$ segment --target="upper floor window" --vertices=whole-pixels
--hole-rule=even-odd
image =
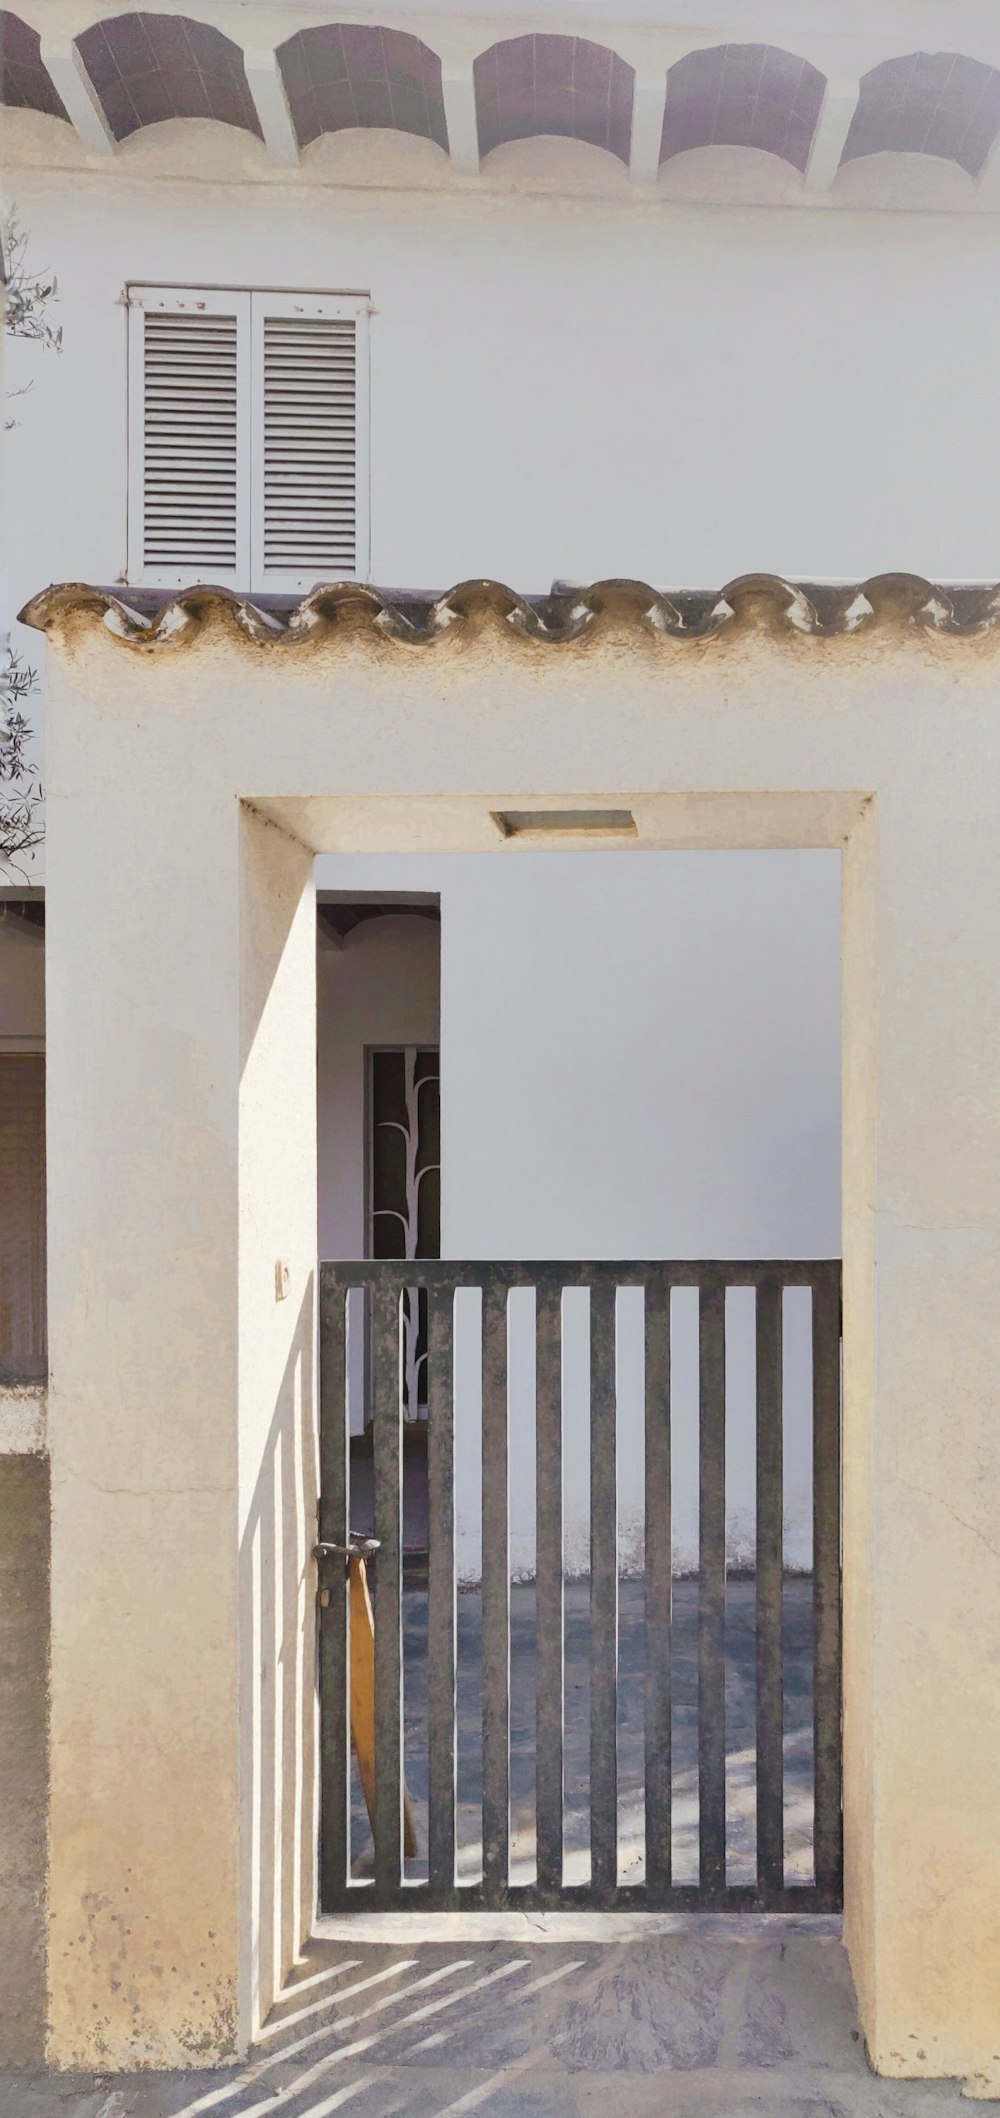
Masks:
[[[128,577],[131,582],[170,587],[208,581],[251,591],[306,591],[318,582],[366,577],[368,568],[368,299],[358,296],[132,287],[129,291],[129,434]]]

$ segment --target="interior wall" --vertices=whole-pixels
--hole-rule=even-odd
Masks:
[[[44,931],[7,912],[0,903],[0,1051],[34,1051],[43,1049],[45,1032],[45,964]]]
[[[441,931],[437,922],[414,914],[398,913],[356,925],[339,947],[320,930],[317,969],[319,1152],[319,1245],[321,1257],[359,1258],[365,1255],[365,1051],[373,1045],[437,1044],[439,1032]]]
[[[839,1255],[839,855],[827,852],[517,854],[323,858],[316,866],[320,886],[441,891],[442,1253],[470,1258],[819,1257]],[[323,1255],[360,1255],[363,1238],[363,1042],[436,1040],[433,949],[415,920],[398,920],[350,936],[346,950],[320,959],[320,1224]],[[754,1533],[753,1328],[751,1298],[739,1292],[729,1301],[728,1550],[732,1565],[752,1561]],[[786,1296],[786,1554],[789,1565],[808,1566],[811,1552],[810,1348],[805,1297]],[[516,1296],[511,1309],[511,1544],[514,1573],[531,1573],[534,1562],[534,1407],[530,1298]],[[674,1435],[675,1565],[697,1565],[697,1336],[694,1298],[675,1296]],[[623,1564],[642,1561],[642,1349],[637,1297],[622,1293],[619,1314],[619,1516]],[[566,1557],[571,1572],[586,1568],[589,1536],[586,1447],[587,1337],[586,1300],[571,1295],[565,1309]],[[472,1298],[460,1296],[457,1323],[457,1530],[459,1574],[479,1575],[478,1346]]]
[[[44,2056],[46,2008],[46,1843],[48,1775],[49,1523],[49,1466],[41,1452],[0,1455],[0,1936],[3,1940],[0,1985],[0,2063],[38,2067]]]
[[[326,1258],[360,1258],[366,1254],[366,1049],[376,1045],[439,1044],[441,931],[438,922],[409,913],[396,913],[358,924],[339,947],[320,927],[317,964],[318,1074],[319,1256]],[[348,1340],[348,1401],[351,1432],[361,1433],[364,1423],[364,1344],[362,1331],[351,1329]]]

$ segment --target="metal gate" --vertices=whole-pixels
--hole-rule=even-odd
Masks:
[[[840,1908],[842,1883],[840,1651],[840,1262],[470,1263],[407,1260],[322,1263],[320,1582],[321,1909],[607,1908],[830,1911]],[[752,1631],[753,1777],[755,1784],[755,1880],[727,1878],[726,1293],[737,1286],[755,1289],[756,1560],[745,1599]],[[456,1868],[455,1301],[466,1288],[481,1291],[482,1453],[481,1710],[481,1872],[460,1880]],[[616,1463],[616,1290],[644,1289],[644,1487],[642,1880],[619,1874],[619,1576]],[[590,1556],[587,1616],[589,1683],[589,1864],[569,1875],[564,1838],[566,1591],[563,1545],[562,1291],[589,1289],[590,1391]],[[511,1873],[511,1615],[507,1351],[509,1291],[535,1289],[534,1865],[531,1875]],[[427,1435],[426,1712],[419,1729],[426,1775],[425,1840],[418,1865],[403,1861],[404,1726],[401,1321],[414,1289],[427,1289]],[[375,1782],[369,1874],[352,1873],[349,1636],[345,1552],[351,1533],[348,1373],[361,1367],[371,1398],[374,1501],[374,1656]],[[783,1290],[810,1290],[813,1515],[811,1580],[789,1585],[783,1546]],[[673,1578],[671,1504],[671,1299],[674,1288],[698,1289],[698,1570],[695,1584]],[[786,1873],[784,1608],[793,1592],[803,1604],[811,1711],[803,1734],[811,1750],[811,1875],[791,1881]],[[673,1857],[675,1780],[672,1634],[689,1590],[697,1682],[697,1750],[689,1807],[697,1800],[697,1877],[678,1878]],[[366,1342],[363,1363],[348,1346],[358,1331]]]

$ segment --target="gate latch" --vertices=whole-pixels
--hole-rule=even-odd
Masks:
[[[345,1565],[345,1575],[349,1570],[349,1562],[352,1557],[363,1560],[373,1557],[380,1548],[380,1540],[360,1533],[350,1533],[346,1543],[323,1541],[317,1543],[313,1548],[313,1557],[320,1561],[331,1558],[342,1557]]]

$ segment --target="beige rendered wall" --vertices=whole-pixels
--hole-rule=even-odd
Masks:
[[[313,1893],[298,1836],[311,1837],[309,1632],[300,1607],[314,1478],[312,1444],[312,1274],[315,1255],[314,917],[310,861],[282,830],[242,812],[230,788],[191,765],[190,745],[200,743],[195,686],[171,717],[174,768],[149,782],[124,717],[111,707],[104,792],[84,765],[95,716],[61,717],[54,734],[48,1048],[51,1247],[49,1420],[53,1484],[53,1576],[50,1991],[52,2052],[61,2065],[185,2065],[216,2059],[244,2044],[298,1938]],[[275,1302],[275,1263],[289,1264],[288,1298]],[[108,831],[108,786],[118,828]]]
[[[240,813],[241,1073],[239,1111],[239,1513],[240,1791],[241,1883],[239,1933],[241,1971],[240,2040],[260,2023],[312,1927],[316,1869],[314,1606],[312,1547],[318,1527],[315,1404],[316,1121],[315,1004],[316,921],[311,857],[283,831],[244,808]]]
[[[0,1859],[0,1933],[4,1937],[0,1987],[0,2064],[37,2065],[44,2055],[46,2007],[46,1938],[45,1857],[48,1766],[47,1684],[48,1644],[49,1472],[43,1453],[34,1448],[17,1454],[0,1453]]]
[[[237,1612],[238,1486],[237,1429],[239,981],[238,812],[190,771],[184,803],[148,804],[140,874],[108,832],[108,801],[80,770],[86,728],[56,727],[51,763],[65,793],[55,795],[47,925],[49,992],[47,1081],[50,1244],[49,1415],[53,1483],[50,2008],[52,2049],[62,2065],[194,2063],[236,2046],[239,1795]],[[113,801],[128,799],[124,771]]]
[[[0,1995],[0,2064],[36,2065],[44,2052],[46,2008],[46,1822],[48,1783],[49,1515],[49,1468],[45,1456],[45,1394],[42,1386],[0,1386],[0,1934],[3,1938]],[[41,1051],[45,1046],[44,932],[8,913],[0,903],[0,1053]]]
[[[933,778],[923,744],[873,804],[870,885],[875,971],[846,996],[847,1012],[874,1056],[874,1229],[854,1181],[844,1227],[845,1258],[850,1260],[847,1327],[852,1369],[846,1401],[851,1540],[847,1550],[849,1641],[871,1705],[872,1731],[853,1715],[848,1785],[861,1804],[848,1809],[848,1934],[868,2002],[866,2027],[875,2064],[887,2073],[966,2073],[1000,2095],[1000,1672],[995,1651],[1000,1575],[1000,1322],[996,1293],[1000,1246],[1000,1119],[995,1057],[1000,1045],[1000,855],[992,800],[997,760],[990,740],[979,752],[984,784],[972,784],[973,737],[968,709],[977,688],[968,680],[952,698],[957,726],[933,745]],[[871,1393],[861,1371],[871,1361]]]
[[[885,2073],[991,2078],[1000,1983],[1000,1697],[995,1660],[1000,1364],[1000,1123],[994,1081],[1000,1018],[1000,896],[994,806],[999,645],[935,632],[886,591],[880,618],[846,637],[808,637],[777,615],[775,600],[748,589],[721,635],[699,644],[648,631],[615,600],[580,641],[553,646],[519,638],[501,612],[477,602],[425,648],[394,643],[360,615],[317,625],[295,644],[252,644],[210,600],[160,647],[130,648],[88,612],[51,616],[50,817],[52,1273],[54,1538],[53,1589],[52,2051],[59,2063],[219,2054],[246,2030],[249,2003],[236,2023],[237,1828],[267,1807],[266,1762],[240,1774],[240,1730],[255,1679],[236,1670],[252,1597],[239,1563],[240,1522],[300,1340],[305,1244],[288,1178],[315,1183],[297,1099],[276,1089],[298,1039],[313,1052],[312,984],[299,955],[298,908],[312,851],[496,847],[491,808],[584,800],[632,802],[640,845],[841,843],[845,848],[845,1462],[847,1927],[870,2052]],[[288,1323],[268,1319],[275,1251],[287,1227],[293,1274]],[[271,1045],[252,1096],[239,1096],[242,1053],[263,1026]],[[238,823],[241,801],[302,842],[271,856],[256,824]],[[152,1911],[137,1930],[132,1892]],[[79,1944],[81,1896],[94,1908]],[[287,1622],[309,1627],[306,1598]],[[242,1922],[263,1916],[245,1893]]]

